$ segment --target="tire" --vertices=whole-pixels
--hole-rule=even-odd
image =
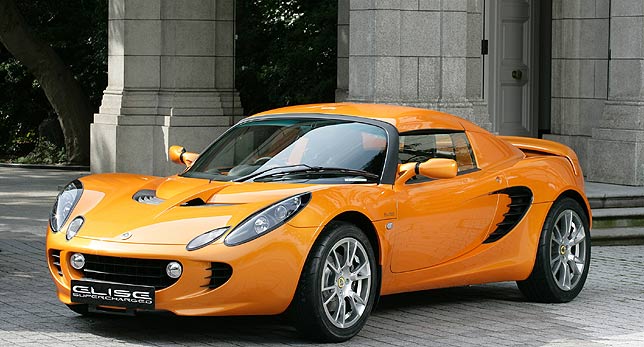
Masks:
[[[362,230],[352,224],[341,222],[332,222],[325,229],[314,245],[306,261],[290,311],[295,326],[304,337],[324,342],[339,342],[348,340],[357,334],[364,326],[376,300],[379,278],[374,251],[368,239]],[[345,258],[353,259],[348,265]]]
[[[517,282],[518,287],[525,297],[533,301],[547,303],[559,303],[568,302],[574,299],[582,289],[588,274],[591,255],[591,246],[589,222],[588,217],[578,202],[570,198],[563,198],[555,202],[548,213],[541,234],[534,267],[532,272],[526,280]]]

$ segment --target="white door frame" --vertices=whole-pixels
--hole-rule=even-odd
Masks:
[[[500,100],[499,95],[500,79],[499,72],[500,68],[501,32],[498,26],[500,21],[499,17],[502,4],[514,0],[486,0],[485,5],[485,37],[489,42],[489,54],[488,59],[484,59],[484,73],[488,81],[483,85],[485,98],[488,104],[488,109],[493,125],[493,132],[500,133]],[[524,50],[524,54],[528,68],[529,80],[524,93],[524,97],[527,102],[523,105],[524,125],[529,131],[528,135],[534,137],[538,136],[539,76],[539,12],[538,0],[526,0],[530,5],[530,15],[527,38],[530,41]]]

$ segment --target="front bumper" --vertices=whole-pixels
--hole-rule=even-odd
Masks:
[[[83,273],[72,268],[69,263],[70,254],[78,253],[116,257],[146,259],[159,259],[179,261],[183,267],[183,274],[175,283],[166,288],[155,291],[155,310],[169,311],[179,315],[270,315],[284,312],[293,298],[306,257],[318,232],[318,228],[296,228],[287,224],[259,238],[241,245],[230,247],[223,244],[223,238],[208,246],[195,251],[186,251],[185,245],[137,244],[83,238],[80,234],[68,242],[63,232],[54,233],[47,231],[47,255],[49,271],[56,285],[59,299],[64,303],[71,304],[70,291],[71,280],[83,280]],[[232,276],[223,284],[213,289],[207,287],[212,273],[209,269],[214,261],[232,266]],[[59,265],[53,264],[57,259],[51,255],[59,250]]]

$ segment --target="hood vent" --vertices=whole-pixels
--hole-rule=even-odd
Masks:
[[[181,204],[181,206],[202,206],[206,205],[206,201],[205,203],[201,198],[194,198],[194,199],[187,201]]]
[[[132,199],[140,203],[152,205],[157,205],[163,202],[164,200],[159,198],[156,196],[156,192],[153,190],[140,190],[132,196]]]
[[[208,203],[203,200],[203,199],[199,198],[196,198],[189,200],[180,204],[180,206],[187,207],[211,207],[230,206],[234,204],[220,203]]]

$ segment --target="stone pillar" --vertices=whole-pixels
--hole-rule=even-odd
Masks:
[[[338,14],[337,37],[337,87],[335,95],[336,102],[342,102],[347,99],[349,86],[349,32],[350,0],[338,0]]]
[[[583,170],[586,176],[595,164],[589,157],[589,143],[593,130],[602,116],[607,95],[609,4],[609,0],[553,0],[552,9],[551,114],[551,135],[544,135],[544,138],[566,144],[575,150],[580,160]]]
[[[198,152],[234,123],[242,113],[238,95],[234,88],[234,0],[109,0],[108,84],[99,112],[95,116],[91,131],[91,172],[129,172],[162,175],[179,172],[179,167],[167,161],[167,147],[173,144],[182,144],[189,150]]]
[[[490,130],[492,129],[492,123],[488,111],[488,104],[483,95],[483,83],[486,82],[483,77],[483,61],[481,53],[483,36],[483,2],[479,0],[467,0],[467,35],[466,58],[466,97],[472,104],[472,115],[470,120],[484,128]]]
[[[349,101],[393,103],[442,110],[484,123],[489,127],[489,118],[480,95],[480,50],[482,31],[480,24],[481,0],[429,0],[405,1],[352,0],[350,4],[349,47]],[[474,112],[473,100],[478,104]]]
[[[608,90],[608,98],[599,122],[593,123],[592,138],[589,142],[589,160],[591,164],[588,174],[588,180],[639,186],[644,185],[644,2],[640,0],[616,0],[612,2],[610,25],[610,40],[611,58],[609,67]]]

